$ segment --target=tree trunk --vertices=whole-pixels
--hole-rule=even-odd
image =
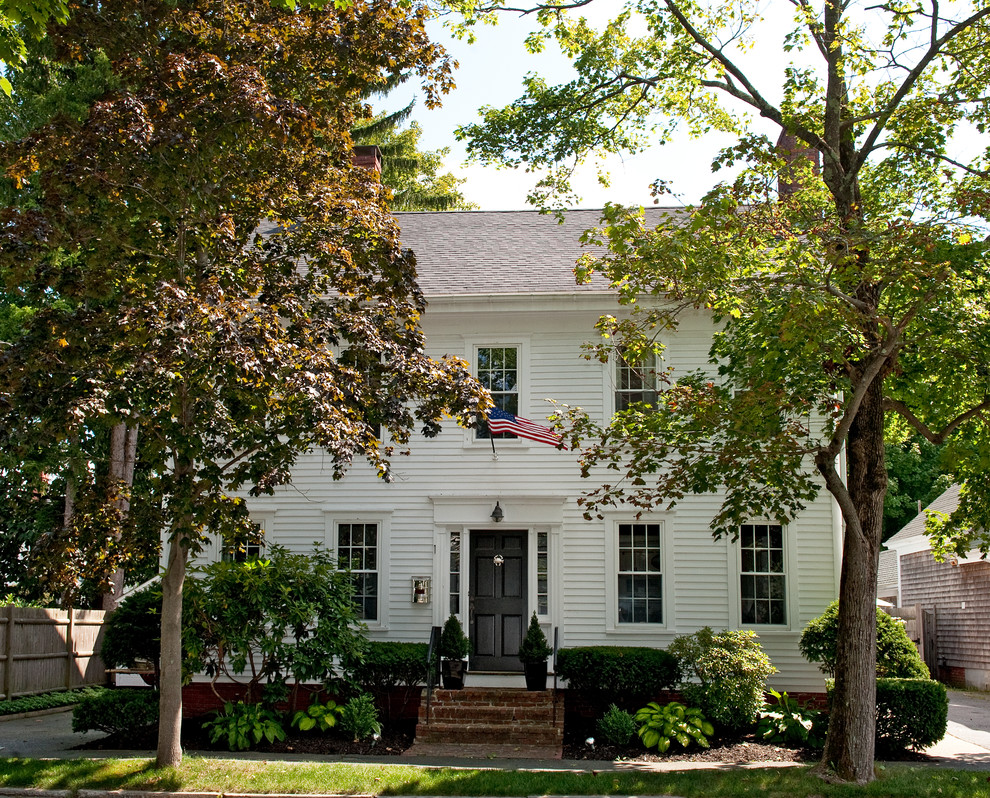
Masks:
[[[831,770],[842,780],[864,784],[874,779],[876,658],[876,593],[878,558],[881,543],[883,507],[887,484],[884,451],[883,379],[875,378],[869,388],[849,433],[847,448],[848,466],[848,494],[856,513],[856,518],[846,518],[840,581],[836,670],[828,732],[821,766]]]
[[[185,536],[182,532],[176,532],[170,541],[167,566],[162,578],[161,651],[160,695],[160,715],[156,767],[178,767],[182,761],[181,735],[182,711],[182,616],[183,590],[188,554]]]
[[[120,515],[121,523],[126,518],[130,508],[129,492],[133,485],[138,432],[137,427],[128,427],[124,422],[112,426],[110,440],[109,467],[109,482],[115,497],[114,503]],[[124,585],[124,572],[122,567],[118,567],[111,576],[107,592],[102,596],[102,609],[108,612],[113,611],[119,604]],[[119,529],[115,536],[119,540],[120,534]]]

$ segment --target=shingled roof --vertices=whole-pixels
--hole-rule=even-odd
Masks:
[[[528,211],[485,211],[397,213],[402,246],[415,252],[420,285],[427,297],[505,294],[547,294],[608,291],[608,282],[596,275],[589,285],[576,285],[573,271],[577,258],[589,249],[580,246],[581,233],[600,223],[601,210],[568,210],[561,225],[554,216]],[[650,209],[651,216],[662,211]]]

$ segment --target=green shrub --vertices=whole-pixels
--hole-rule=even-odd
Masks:
[[[664,706],[652,702],[635,713],[634,719],[639,725],[638,733],[646,748],[656,747],[660,753],[666,752],[674,741],[686,749],[693,741],[703,748],[709,748],[708,738],[715,732],[712,724],[707,721],[700,709],[687,707],[677,702],[671,702]]]
[[[553,652],[539,623],[536,612],[534,610],[527,631],[519,647],[518,656],[521,662],[525,664],[533,664],[545,662]]]
[[[612,703],[604,716],[597,723],[597,730],[600,737],[609,744],[622,746],[627,744],[632,736],[636,733],[637,727],[632,715]]]
[[[342,731],[356,742],[381,733],[381,725],[378,719],[378,713],[372,697],[368,694],[362,694],[353,698],[344,705],[341,716],[340,723]]]
[[[676,658],[662,649],[643,647],[595,646],[560,649],[557,654],[557,675],[567,681],[570,689],[608,692],[619,695],[638,696],[652,696],[663,690],[673,688],[681,678]]]
[[[882,678],[877,680],[876,745],[878,752],[895,751],[910,748],[917,750],[933,744],[944,737],[947,727],[948,700],[945,686],[938,682],[926,679],[904,679]]]
[[[128,733],[154,725],[158,722],[159,692],[146,688],[127,689],[105,689],[99,694],[85,698],[73,708],[72,728],[73,732],[86,732],[90,730],[99,730],[109,734]]]
[[[280,716],[274,711],[259,704],[246,704],[242,702],[233,703],[227,702],[222,713],[218,713],[214,719],[204,723],[202,727],[209,732],[211,742],[215,743],[225,738],[230,751],[246,750],[266,739],[269,743],[286,739]]]
[[[86,688],[27,696],[6,701],[0,701],[0,715],[6,715],[24,713],[68,706],[79,703],[82,699],[103,693],[106,688],[97,686],[86,687]]]
[[[471,649],[470,640],[465,634],[459,621],[455,615],[451,614],[443,625],[439,642],[438,650],[440,658],[450,660],[463,660],[469,656]]]
[[[930,674],[913,643],[907,635],[903,622],[889,615],[877,607],[877,678],[928,679]],[[822,615],[810,621],[802,634],[799,646],[802,654],[807,660],[818,664],[823,673],[830,677],[834,675],[837,646],[838,601],[833,601]]]
[[[767,678],[776,671],[752,631],[726,630],[716,633],[708,626],[695,633],[675,638],[668,651],[676,657],[686,677],[694,676],[699,682],[683,682],[680,687],[683,696],[690,704],[700,707],[707,718],[728,729],[738,731],[754,723],[764,706]]]
[[[160,587],[150,588],[129,595],[105,621],[103,640],[101,646],[101,656],[107,668],[133,668],[142,660],[151,663],[155,670],[156,680],[159,668],[160,654],[161,600]]]
[[[780,693],[774,690],[769,690],[776,702],[776,707],[765,710],[761,715],[757,725],[756,736],[766,742],[819,749],[824,743],[824,737],[817,734],[821,725],[816,723],[821,712],[804,706],[789,696],[786,692]]]
[[[425,681],[427,670],[426,660],[429,646],[424,643],[396,642],[378,642],[369,642],[362,659],[348,664],[346,671],[348,677],[363,689],[376,692],[385,692],[398,686],[413,687]]]
[[[336,726],[338,718],[343,713],[343,707],[338,705],[332,700],[328,700],[325,704],[315,700],[306,710],[297,711],[292,720],[292,726],[302,731],[308,731],[314,729],[320,732],[326,732]]]

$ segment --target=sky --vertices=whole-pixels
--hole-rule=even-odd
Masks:
[[[524,38],[533,22],[516,17],[503,17],[498,26],[480,26],[477,43],[471,45],[453,38],[439,23],[432,24],[433,39],[442,43],[461,65],[454,75],[457,88],[444,97],[442,109],[428,110],[420,98],[412,117],[423,127],[422,150],[436,150],[446,147],[452,149],[445,162],[448,171],[468,180],[460,187],[466,198],[484,210],[515,210],[527,208],[526,196],[537,178],[521,170],[501,169],[466,163],[466,145],[455,140],[456,127],[479,120],[478,108],[483,105],[505,106],[523,94],[522,81],[527,72],[535,72],[553,82],[566,80],[571,73],[567,60],[549,45],[546,52],[534,56],[525,50]],[[584,168],[575,181],[580,208],[601,208],[606,201],[634,205],[653,205],[649,184],[659,177],[670,180],[680,202],[696,201],[717,181],[709,172],[713,155],[731,139],[725,136],[698,141],[685,138],[631,157],[610,157],[606,163],[611,179],[611,187],[600,186],[594,166]],[[412,87],[404,88],[385,99],[389,110],[402,107],[415,93]],[[613,0],[602,0],[596,8],[617,10],[621,4]]]

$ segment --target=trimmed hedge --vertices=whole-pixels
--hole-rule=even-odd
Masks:
[[[906,679],[882,678],[877,680],[876,744],[878,751],[892,751],[910,748],[917,750],[936,743],[944,737],[947,727],[948,698],[945,686],[938,682],[925,679]]]
[[[645,647],[592,646],[560,649],[557,655],[556,675],[567,680],[570,689],[593,691],[607,691],[611,693],[633,696],[654,695],[661,691],[673,688],[680,679],[680,670],[676,658],[665,650]]]
[[[88,697],[99,695],[104,692],[105,688],[96,686],[23,697],[4,701],[0,701],[0,715],[9,715],[62,707],[73,705]]]
[[[91,730],[98,730],[111,734],[131,732],[157,724],[159,715],[159,694],[157,690],[146,688],[129,689],[125,688],[106,689],[100,694],[83,700],[73,709],[72,732],[85,732]]]
[[[368,644],[362,662],[350,669],[350,677],[365,690],[376,692],[384,692],[399,686],[413,687],[425,681],[427,672],[426,663],[428,645],[424,643],[375,641]]]

